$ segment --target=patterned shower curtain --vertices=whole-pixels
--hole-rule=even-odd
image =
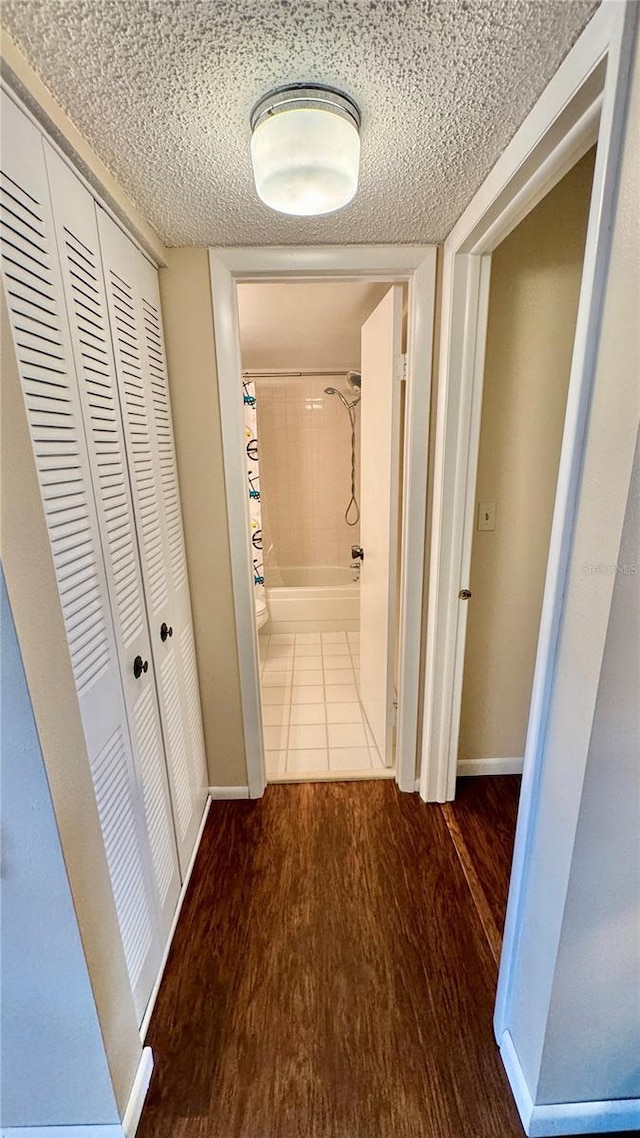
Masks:
[[[250,533],[252,554],[256,608],[261,607],[266,603],[264,583],[262,516],[261,508],[258,454],[257,423],[255,385],[253,381],[243,380],[243,390],[247,483],[250,512]]]

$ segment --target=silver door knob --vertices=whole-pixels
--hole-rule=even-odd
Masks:
[[[460,600],[467,600],[471,599],[472,595],[471,591],[468,589],[461,589],[458,595]]]

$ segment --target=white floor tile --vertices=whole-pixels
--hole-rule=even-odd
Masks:
[[[329,753],[329,770],[344,771],[354,770],[371,769],[371,764],[369,758],[369,750],[365,747],[358,748],[330,748]]]
[[[324,724],[314,725],[307,724],[303,725],[292,725],[289,729],[289,750],[313,749],[326,747],[327,743],[326,729]]]
[[[329,656],[325,655],[323,658],[323,667],[327,670],[349,669],[352,667],[350,656]]]
[[[343,643],[346,639],[348,635],[344,632],[324,632],[322,635],[322,644]]]
[[[277,657],[273,657],[269,654],[264,663],[264,672],[283,671],[291,671],[293,667],[293,658],[289,656]]]
[[[279,725],[263,726],[265,751],[286,749],[287,745],[287,734],[289,729],[287,723]]]
[[[295,644],[270,644],[267,650],[267,658],[293,657],[295,649]]]
[[[274,774],[281,774],[286,772],[286,765],[287,753],[285,749],[278,751],[265,751],[265,763],[267,775]]]
[[[291,709],[290,724],[324,724],[326,720],[326,708],[324,703],[308,704],[293,705]]]
[[[261,693],[262,707],[281,704],[288,705],[291,699],[291,688],[287,686],[263,686]]]
[[[353,669],[349,668],[331,669],[324,668],[324,682],[327,684],[354,684],[354,674]]]
[[[304,633],[295,633],[296,642],[296,646],[303,644],[309,644],[320,643],[321,639],[321,634],[318,632],[308,632]]]
[[[384,767],[380,754],[374,743],[370,743],[369,748],[371,763],[372,767],[376,768],[380,768]]]
[[[356,702],[351,703],[339,703],[327,705],[327,722],[331,724],[342,724],[353,723],[362,724],[362,717],[360,704]]]
[[[264,726],[275,726],[283,724],[288,721],[289,713],[289,702],[263,706],[262,711],[262,720]]]
[[[355,684],[346,684],[342,685],[325,685],[325,698],[327,703],[339,703],[354,702],[358,700],[358,693]]]
[[[289,750],[287,753],[286,773],[313,773],[328,770],[328,754],[326,749],[300,750]]]
[[[333,657],[349,657],[350,655],[348,644],[345,642],[343,643],[331,643],[323,645],[323,655],[325,659]]]
[[[301,671],[317,669],[320,667],[322,662],[321,657],[315,656],[302,656],[296,655],[294,662],[294,671]]]
[[[270,635],[270,645],[272,646],[276,644],[294,644],[295,640],[295,634],[291,633],[280,633]]]
[[[263,687],[272,686],[291,686],[292,671],[280,670],[264,670],[262,678],[262,683]]]
[[[299,686],[320,685],[323,681],[323,672],[318,668],[313,670],[294,670],[293,677],[293,687]]]
[[[296,650],[295,654],[297,658],[304,656],[308,657],[313,656],[320,658],[322,654],[321,645],[318,641],[318,643],[304,643],[296,645]]]
[[[297,686],[291,689],[291,698],[292,704],[307,704],[312,703],[316,704],[324,701],[324,689],[322,685],[312,685],[310,686]]]
[[[349,724],[329,724],[328,729],[328,739],[330,748],[356,747],[367,747],[365,730],[363,724],[351,723]]]

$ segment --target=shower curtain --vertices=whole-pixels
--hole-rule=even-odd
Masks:
[[[262,516],[261,509],[258,455],[257,425],[255,384],[248,380],[243,380],[243,394],[247,480],[247,487],[249,499],[250,529],[256,611],[264,608],[266,603],[264,581]]]

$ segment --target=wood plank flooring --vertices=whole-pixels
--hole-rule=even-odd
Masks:
[[[520,1138],[522,1131],[492,1033],[495,970],[487,942],[441,810],[399,793],[394,782],[270,785],[262,801],[213,803],[147,1039],[154,1051],[155,1070],[137,1138]]]
[[[519,775],[458,778],[455,802],[444,804],[441,808],[484,927],[497,968],[501,949],[513,852],[521,779]]]

